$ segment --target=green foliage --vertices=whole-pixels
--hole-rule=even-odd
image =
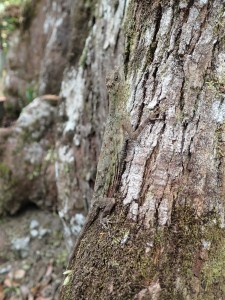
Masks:
[[[6,179],[8,179],[10,175],[10,171],[9,167],[5,164],[4,163],[0,163],[0,177]]]
[[[33,87],[31,86],[29,86],[26,90],[25,95],[27,103],[30,103],[34,98],[35,91]]]
[[[6,115],[12,119],[17,119],[22,109],[30,103],[37,97],[37,83],[35,82],[31,82],[33,83],[27,83],[25,92],[21,90],[18,94],[17,97],[18,97],[18,101],[16,106],[12,104],[13,103],[7,101],[4,106]]]
[[[27,29],[29,26],[32,19],[35,14],[35,9],[34,5],[35,3],[31,0],[1,0],[0,7],[0,48],[4,48],[3,49],[5,53],[8,49],[9,45],[9,38],[12,33],[15,29],[20,27],[23,30]]]
[[[24,0],[1,0],[0,8],[1,7],[3,6],[4,7],[8,5],[17,4],[18,5],[24,2]]]
[[[66,249],[65,249],[61,251],[56,255],[54,263],[57,267],[64,266],[64,268],[66,268],[68,256],[68,253]]]
[[[2,0],[0,4],[0,46],[4,49],[2,50],[7,51],[8,47],[8,45],[9,37],[14,30],[19,26],[19,19],[20,5],[22,4],[22,0],[11,0],[5,1],[7,0]]]
[[[4,293],[5,295],[9,295],[9,297],[12,293],[16,293],[19,297],[20,294],[20,290],[19,287],[11,286],[12,287],[8,287],[4,289]]]
[[[25,106],[32,102],[33,99],[37,97],[37,84],[35,83],[31,83],[33,84],[28,84],[26,88],[25,95],[25,97],[20,106],[21,106],[21,109]],[[23,97],[23,95],[20,96]]]
[[[21,90],[18,95],[18,108],[20,112],[25,106],[26,106],[34,100],[37,96],[37,83],[33,82],[31,83],[27,83],[25,93]],[[15,110],[15,107],[12,108]]]

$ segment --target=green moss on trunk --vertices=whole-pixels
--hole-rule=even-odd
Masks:
[[[160,299],[212,299],[213,295],[221,296],[225,287],[224,282],[225,253],[224,249],[224,230],[220,228],[215,214],[209,214],[198,220],[191,207],[181,207],[175,209],[170,227],[147,230],[142,229],[126,220],[125,216],[118,212],[111,218],[112,224],[107,230],[103,229],[97,221],[87,233],[81,244],[76,258],[69,267],[73,272],[69,284],[63,287],[61,299],[78,299],[82,296],[87,299],[132,299],[142,289],[149,286],[157,277],[161,288]]]

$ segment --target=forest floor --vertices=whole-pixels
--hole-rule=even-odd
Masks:
[[[63,272],[65,271],[68,258],[68,254],[63,235],[63,231],[62,224],[57,214],[52,213],[41,210],[33,206],[28,206],[15,215],[10,217],[0,217],[0,300],[54,300],[58,299],[59,292],[63,279]],[[0,96],[3,96],[3,88],[2,79],[0,76]]]
[[[62,224],[57,214],[46,212],[31,206],[12,217],[5,217],[0,220],[0,300],[47,300],[58,299],[59,290],[63,279],[63,272],[65,269],[68,255],[63,236]]]

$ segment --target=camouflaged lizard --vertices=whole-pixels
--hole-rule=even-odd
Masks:
[[[129,93],[129,91],[124,78],[117,69],[106,81],[109,97],[109,112],[106,125],[97,171],[97,175],[95,184],[94,195],[96,199],[103,197],[112,198],[114,194],[118,191],[122,173],[124,168],[126,153],[129,141],[135,140],[139,135],[145,126],[151,122],[159,119],[158,117],[159,113],[158,108],[150,113],[148,117],[140,124],[136,130],[131,126],[129,117],[126,111],[126,104]]]
[[[116,204],[115,195],[118,192],[125,161],[127,147],[130,140],[136,139],[145,126],[150,122],[157,120],[158,112],[154,112],[147,117],[144,122],[139,125],[138,129],[134,130],[131,125],[128,117],[126,113],[125,105],[128,97],[128,90],[124,80],[119,72],[120,71],[115,71],[113,75],[106,79],[106,83],[109,95],[109,112],[106,125],[98,166],[93,198],[91,207],[85,223],[76,243],[70,261],[71,262],[75,257],[81,241],[83,238],[86,232],[96,219],[100,216],[100,222],[103,226],[106,221],[106,218],[111,212]]]

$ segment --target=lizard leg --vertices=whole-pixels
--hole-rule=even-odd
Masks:
[[[106,204],[101,214],[100,215],[100,223],[106,230],[108,226],[108,225],[110,222],[108,216],[111,212],[115,206],[116,202],[115,198],[106,198],[105,200]]]

